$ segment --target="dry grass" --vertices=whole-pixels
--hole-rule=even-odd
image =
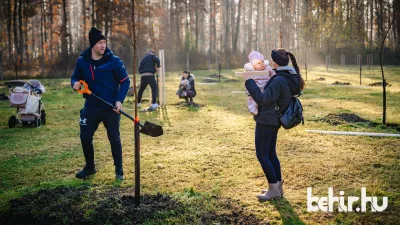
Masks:
[[[187,107],[176,104],[181,101],[175,96],[179,73],[169,73],[167,79],[167,107],[151,113],[140,113],[142,122],[146,120],[163,125],[165,134],[157,139],[141,135],[141,150],[142,192],[148,194],[162,193],[172,195],[178,195],[191,187],[197,192],[212,196],[226,197],[238,200],[245,209],[266,221],[279,224],[333,224],[388,223],[399,224],[400,158],[400,139],[344,136],[332,136],[306,133],[305,129],[345,130],[349,131],[398,132],[393,128],[388,128],[382,125],[372,126],[367,123],[345,124],[334,126],[320,120],[330,113],[353,113],[374,123],[381,123],[381,87],[358,86],[358,73],[355,68],[346,70],[335,68],[328,72],[322,67],[313,67],[308,73],[307,86],[301,99],[304,106],[305,125],[291,130],[280,129],[278,137],[278,152],[285,181],[285,199],[273,202],[259,203],[254,196],[268,185],[255,155],[254,144],[254,121],[245,106],[245,94],[231,92],[244,89],[241,79],[233,77],[233,71],[223,71],[221,82],[215,85],[195,85],[198,92],[195,102],[201,104],[201,108]],[[0,144],[1,148],[0,163],[0,190],[2,204],[10,199],[38,189],[62,185],[83,185],[73,177],[75,172],[83,166],[83,157],[79,137],[78,115],[83,102],[79,95],[71,91],[67,80],[48,80],[44,82],[48,91],[43,97],[48,115],[48,124],[40,129],[28,128],[7,129],[7,119],[14,112],[4,103],[0,103]],[[313,187],[313,195],[327,196],[328,187],[333,187],[337,196],[339,190],[345,191],[345,196],[360,196],[361,187],[366,187],[369,196],[389,196],[389,207],[382,213],[310,213],[306,211],[306,187]],[[101,125],[95,136],[95,157],[99,172],[91,179],[84,183],[106,188],[115,185],[111,153],[105,130]],[[133,123],[128,119],[123,117],[121,132],[123,146],[126,180],[118,185],[131,188],[134,184]],[[400,124],[400,84],[399,67],[386,68],[387,81],[393,86],[388,87],[388,123]],[[376,69],[365,73],[363,84],[380,81],[380,72]],[[202,82],[202,77],[210,77],[210,71],[194,71],[197,83]],[[352,86],[330,86],[334,81],[351,82]],[[131,96],[124,105],[125,109],[130,109],[133,105]],[[325,81],[310,81],[324,76]]]

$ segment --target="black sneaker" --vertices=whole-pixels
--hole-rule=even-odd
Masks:
[[[124,180],[124,178],[123,171],[116,171],[116,179],[118,180],[122,180],[120,181]]]
[[[80,179],[84,179],[89,176],[94,174],[98,171],[94,168],[90,169],[83,168],[85,169],[80,170],[76,175],[76,178]]]

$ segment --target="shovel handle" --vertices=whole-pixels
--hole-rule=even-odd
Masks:
[[[84,89],[81,89],[77,91],[81,94],[87,94],[91,95],[96,98],[103,102],[104,103],[108,105],[114,109],[116,109],[116,106],[106,101],[100,97],[92,93],[89,88],[87,83],[83,80],[81,80],[78,82],[84,86]],[[140,127],[143,127],[143,125],[139,122],[139,118],[137,117],[136,119],[131,116],[127,113],[122,110],[118,111],[125,116],[133,121],[138,123]]]
[[[89,88],[87,83],[83,80],[79,80],[79,83],[83,85],[84,89],[77,90],[78,93],[82,94],[86,94],[91,95],[92,93]]]

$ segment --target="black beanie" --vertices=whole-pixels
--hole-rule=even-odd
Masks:
[[[279,52],[275,49],[271,51],[271,56],[274,62],[276,63],[280,66],[287,66],[289,62],[289,58],[287,54],[288,53],[285,53]]]
[[[102,33],[101,31],[94,27],[92,27],[89,33],[89,40],[91,49],[94,45],[95,45],[101,40],[105,40],[105,38]]]

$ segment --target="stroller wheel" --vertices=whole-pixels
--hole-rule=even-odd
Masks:
[[[41,118],[40,117],[36,119],[35,124],[36,127],[40,127],[41,125]]]
[[[45,125],[46,123],[46,115],[45,110],[41,110],[41,118],[40,116],[42,125]]]
[[[15,115],[12,116],[11,115],[8,121],[9,128],[14,128],[17,123],[17,119]]]

